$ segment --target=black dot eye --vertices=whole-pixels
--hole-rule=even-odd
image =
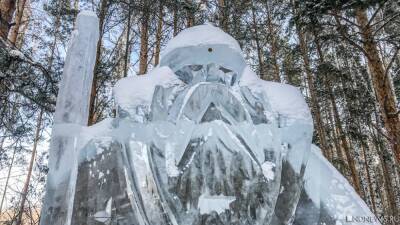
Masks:
[[[214,50],[212,48],[208,48],[208,52],[212,52]]]

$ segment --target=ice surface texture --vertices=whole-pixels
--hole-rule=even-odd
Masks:
[[[63,197],[73,195],[67,207],[74,209],[67,216],[72,224],[92,225],[105,224],[170,225],[277,225],[347,224],[344,216],[353,215],[371,216],[371,213],[349,184],[318,152],[317,148],[311,145],[313,129],[311,113],[299,90],[289,85],[263,81],[246,65],[239,46],[233,38],[210,24],[186,29],[168,44],[162,58],[160,65],[147,75],[124,78],[115,85],[114,94],[117,106],[117,118],[105,120],[91,127],[83,127],[78,131],[80,138],[70,150],[79,154],[72,154],[76,160],[67,170],[72,174],[68,186],[75,184]],[[65,212],[53,211],[48,214],[56,217]],[[75,121],[67,121],[73,124],[82,124]],[[45,223],[41,225],[64,223]],[[86,107],[86,102],[80,105]]]

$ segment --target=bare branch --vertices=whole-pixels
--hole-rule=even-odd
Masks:
[[[378,13],[380,11],[387,1],[388,0],[386,0],[381,4],[380,4],[373,14],[369,20],[367,24],[367,26],[370,26],[373,20],[374,20]]]
[[[360,26],[354,22],[345,17],[342,16],[334,12],[328,12],[327,15],[329,15],[333,16],[337,19],[341,19],[351,24],[352,25],[357,27],[360,28]]]
[[[371,122],[372,126],[381,134],[391,143],[393,143],[394,140],[388,136],[385,132],[386,131],[383,131],[381,127],[380,127],[376,124]]]
[[[395,15],[386,21],[381,26],[375,30],[372,36],[374,36],[389,23],[397,17],[399,17],[400,15],[400,13],[399,13]],[[373,26],[374,26],[383,21],[385,20],[383,20],[377,23],[372,25]]]
[[[393,64],[393,63],[397,57],[397,55],[400,49],[397,45],[394,53],[394,54],[389,63],[385,71],[385,77],[387,77],[391,68]]]
[[[344,31],[343,27],[340,21],[338,16],[334,16],[336,23],[338,27],[338,29],[342,37],[346,40],[352,45],[358,49],[368,58],[369,58],[369,56],[367,52],[365,51],[363,47],[350,38],[348,36]]]

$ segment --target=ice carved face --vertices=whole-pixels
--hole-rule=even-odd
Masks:
[[[205,67],[210,64],[214,64],[226,69],[230,70],[237,74],[236,80],[240,79],[243,71],[246,66],[246,63],[239,45],[237,41],[231,36],[224,32],[220,29],[208,24],[188,28],[169,41],[168,44],[163,52],[161,59],[160,66],[168,66],[175,72],[185,69],[185,67],[195,65],[201,65]]]

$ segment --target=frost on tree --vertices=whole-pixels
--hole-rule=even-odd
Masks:
[[[202,25],[187,29],[171,40],[166,47],[159,66],[146,75],[123,78],[115,85],[114,92],[118,116],[103,121],[90,127],[84,127],[76,134],[79,138],[75,146],[77,154],[72,154],[69,165],[64,169],[77,168],[76,173],[70,172],[73,186],[65,194],[72,194],[66,208],[71,209],[66,216],[68,224],[85,225],[115,224],[140,225],[273,225],[351,224],[352,216],[374,216],[348,183],[321,155],[318,148],[311,144],[313,129],[311,114],[299,90],[288,85],[260,80],[246,64],[237,41],[213,25]],[[56,218],[64,212],[50,211],[51,218]],[[47,223],[42,221],[42,225],[59,224],[65,223]]]

